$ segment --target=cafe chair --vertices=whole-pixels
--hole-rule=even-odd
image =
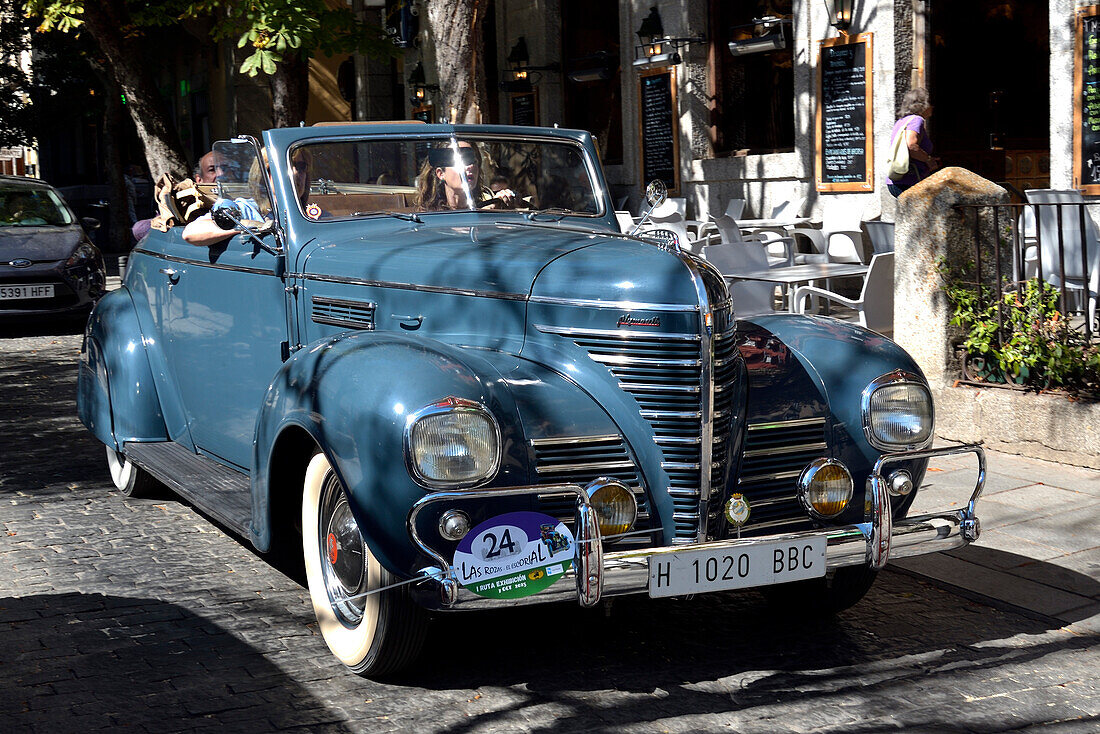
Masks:
[[[872,247],[872,254],[880,254],[890,252],[894,252],[894,229],[895,225],[893,222],[877,221],[865,221],[863,225],[869,237]]]
[[[635,225],[635,221],[633,215],[628,211],[615,210],[615,217],[622,233],[630,233],[633,229]]]
[[[860,295],[858,299],[849,299],[835,292],[813,286],[803,286],[796,289],[792,297],[797,313],[806,313],[808,301],[815,296],[825,301],[841,304],[856,311],[860,325],[878,332],[889,335],[893,333],[894,277],[894,253],[880,253],[872,256]]]
[[[843,199],[827,198],[824,206],[821,229],[816,229],[797,227],[789,228],[788,233],[796,238],[803,237],[809,241],[812,248],[812,254],[795,257],[795,262],[821,262],[864,263],[863,233],[861,227],[862,212],[865,205],[863,201],[850,201]]]
[[[1086,230],[1082,233],[1078,204],[1084,204],[1083,196],[1079,190],[1028,189],[1025,193],[1028,203],[1033,205],[1037,243],[1025,251],[1024,263],[1025,277],[1039,277],[1057,288],[1065,287],[1068,291],[1087,299],[1087,315],[1090,325],[1095,323],[1097,299],[1100,294],[1100,244],[1096,228],[1087,211],[1084,216]],[[1082,270],[1082,249],[1088,269]],[[1058,208],[1062,209],[1061,228],[1058,221]],[[1059,253],[1059,232],[1061,236],[1062,259]],[[1041,258],[1042,272],[1038,272]],[[1058,203],[1071,205],[1059,207]]]
[[[760,281],[737,280],[737,274],[769,269],[766,252],[759,244],[751,242],[724,242],[719,244],[702,246],[702,254],[723,276],[727,283],[733,302],[734,312],[738,317],[770,313],[774,312],[775,294],[775,285]]]
[[[742,232],[735,218],[722,214],[711,223],[717,231],[718,243],[713,242],[713,237],[708,238],[708,244],[736,244],[760,249],[765,254],[765,261],[761,268],[789,265],[794,264],[792,259],[794,243],[793,237],[773,237],[769,240],[759,233],[746,235]]]

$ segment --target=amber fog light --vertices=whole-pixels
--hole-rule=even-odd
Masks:
[[[851,474],[842,463],[834,459],[819,458],[812,463],[802,472],[799,481],[799,498],[807,512],[820,519],[829,519],[837,516],[847,507],[853,495],[853,482]]]
[[[589,483],[585,489],[595,510],[601,536],[605,537],[619,535],[628,531],[633,525],[637,516],[637,501],[632,491],[624,484],[618,480],[601,477]]]

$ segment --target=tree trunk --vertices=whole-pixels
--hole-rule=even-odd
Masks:
[[[121,101],[121,92],[110,71],[102,63],[89,60],[93,69],[106,91],[105,99],[103,141],[104,172],[108,186],[109,218],[110,225],[106,251],[118,253],[128,252],[133,244],[127,204],[127,193],[124,178],[123,163],[118,142],[124,138],[125,111]]]
[[[278,64],[270,80],[273,106],[273,123],[276,128],[297,126],[306,119],[309,90],[309,62],[296,54],[292,54]]]
[[[107,60],[107,64],[126,98],[126,104],[144,148],[149,170],[155,181],[165,171],[180,179],[188,174],[187,160],[175,126],[150,72],[151,61],[133,38],[125,38],[121,30],[129,25],[122,0],[106,0],[84,3],[83,20],[86,28]]]
[[[485,85],[483,56],[485,52],[482,31],[484,17],[488,0],[427,0],[426,9],[428,30],[434,43],[437,69],[443,104],[439,114],[449,120],[460,123],[478,123],[482,121],[482,108],[487,97]]]

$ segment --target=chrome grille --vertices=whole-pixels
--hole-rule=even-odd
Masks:
[[[374,330],[375,303],[316,296],[312,296],[312,320],[317,323],[335,325],[364,330]]]
[[[710,400],[709,385],[704,384],[703,355],[709,354],[699,334],[653,334],[628,331],[612,332],[559,329],[553,331],[573,340],[594,360],[606,366],[619,382],[620,387],[637,401],[641,415],[652,427],[655,441],[662,451],[662,466],[669,478],[668,492],[674,507],[675,542],[691,542],[699,539],[703,477],[709,482],[727,476],[726,449],[729,441],[734,393],[732,386],[737,374],[733,327],[726,308],[717,311],[714,323],[729,324],[728,329],[713,341],[716,356],[715,371],[720,381],[715,384],[715,416],[721,427],[712,434],[714,443],[713,456],[722,458],[704,469],[702,445],[703,435],[704,401]]]
[[[603,435],[537,439],[530,442],[535,454],[538,484],[578,484],[582,487],[596,478],[603,477],[618,479],[632,490],[638,503],[638,517],[633,530],[643,530],[651,528],[650,505],[636,466],[626,450],[622,437],[618,435]],[[572,528],[575,502],[568,498],[558,495],[539,497],[541,511],[557,518]],[[617,545],[650,545],[655,538],[646,534],[629,536],[617,541]]]
[[[825,439],[825,417],[751,425],[747,428],[740,474],[738,478],[738,489],[747,499],[751,508],[750,522],[743,530],[747,535],[757,531],[772,532],[809,529],[811,525],[797,498],[797,481],[803,469],[815,459],[825,455],[827,447]]]

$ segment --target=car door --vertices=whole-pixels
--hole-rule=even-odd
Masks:
[[[263,396],[287,353],[287,305],[282,256],[275,254],[275,234],[269,233],[260,237],[266,249],[250,234],[238,234],[213,247],[195,246],[179,240],[165,275],[172,283],[164,327],[166,357],[182,400],[192,439],[198,449],[246,470],[251,467],[255,422]],[[231,197],[251,194],[254,200],[270,199],[266,168],[260,164],[253,145],[217,143],[214,151],[225,164],[225,180],[219,178],[223,196]]]

